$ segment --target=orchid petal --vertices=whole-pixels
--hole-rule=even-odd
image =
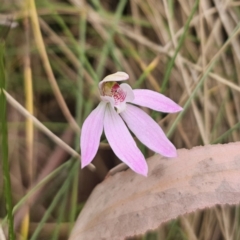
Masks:
[[[118,71],[119,72],[117,72],[113,74],[111,74],[107,76],[100,82],[99,83],[99,89],[101,89],[102,84],[105,82],[114,81],[112,82],[117,81],[124,81],[128,79],[129,77],[129,75],[127,73]]]
[[[138,105],[145,107],[147,107],[156,111],[158,111],[168,113],[173,113],[178,112],[182,110],[182,107],[181,107],[169,98],[157,92],[149,90],[135,89],[137,90],[133,90],[134,95],[135,97],[132,103]]]
[[[97,152],[100,141],[100,138],[103,131],[103,124],[106,105],[106,102],[100,102],[100,103],[97,108],[94,109],[86,119],[83,124],[81,134],[80,144],[81,148],[81,154],[82,158],[81,165],[82,168],[89,164],[93,159],[95,156]]]
[[[176,157],[177,155],[175,146],[170,142],[158,124],[147,114],[142,110],[139,108],[129,104],[127,104],[127,107],[125,111],[120,114],[121,116],[127,124],[129,128],[144,145],[156,152],[159,153],[164,156],[169,157]]]
[[[126,97],[124,101],[127,102],[131,102],[133,101],[135,97],[134,98],[134,93],[130,85],[129,85],[125,83],[124,83],[120,85],[121,89],[126,93]]]
[[[142,175],[147,176],[148,167],[145,160],[144,156],[138,148],[135,142],[123,121],[113,108],[109,104],[106,108],[104,120],[104,129],[106,137],[108,140],[109,144],[118,158],[128,165],[132,170]]]

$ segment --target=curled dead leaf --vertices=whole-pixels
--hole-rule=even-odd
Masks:
[[[114,240],[123,239],[127,237],[142,234],[151,229],[155,229],[165,222],[178,217],[178,216],[218,204],[236,204],[240,202],[240,142],[221,145],[210,145],[202,147],[196,147],[190,150],[182,149],[178,151],[178,157],[173,159],[169,159],[156,155],[148,159],[149,173],[147,178],[140,176],[129,170],[117,174],[108,178],[96,187],[88,200],[77,221],[70,237],[70,240],[74,240],[83,239],[87,240],[98,239],[109,239]]]

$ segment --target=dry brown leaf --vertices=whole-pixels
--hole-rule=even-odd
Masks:
[[[99,239],[108,239],[112,240],[123,239],[127,237],[142,234],[151,229],[155,229],[165,222],[175,218],[181,215],[218,204],[236,204],[240,202],[240,142],[221,145],[210,145],[202,147],[196,147],[190,150],[182,149],[178,151],[178,157],[174,159],[169,159],[156,155],[148,159],[149,173],[147,178],[141,176],[129,170],[117,174],[108,178],[96,187],[89,198],[76,223],[71,235],[70,240],[75,240],[82,239],[86,240]]]

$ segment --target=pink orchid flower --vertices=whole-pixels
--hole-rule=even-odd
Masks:
[[[175,146],[170,142],[158,124],[146,113],[135,105],[146,107],[158,111],[169,113],[179,112],[183,109],[170,99],[163,95],[150,90],[132,89],[129,85],[125,83],[120,84],[117,82],[126,80],[130,77],[124,72],[117,72],[104,78],[99,84],[99,89],[102,101],[99,104],[90,114],[83,123],[80,143],[82,158],[82,168],[89,164],[93,159],[97,152],[103,130],[110,145],[117,157],[130,167],[134,171],[147,177],[148,167],[145,158],[137,146],[128,129],[129,128],[142,143],[155,152],[167,157],[176,157],[177,155]]]

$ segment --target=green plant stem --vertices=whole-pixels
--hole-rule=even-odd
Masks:
[[[12,240],[16,239],[15,238],[14,229],[14,221],[12,211],[13,207],[12,206],[11,183],[9,171],[8,152],[8,131],[7,120],[6,107],[7,107],[5,94],[4,93],[5,86],[4,57],[4,49],[5,49],[4,45],[5,45],[3,41],[0,41],[0,121],[1,127],[0,125],[1,147],[1,154],[2,158],[3,174],[4,192],[6,203],[7,214],[8,220],[9,239]]]

